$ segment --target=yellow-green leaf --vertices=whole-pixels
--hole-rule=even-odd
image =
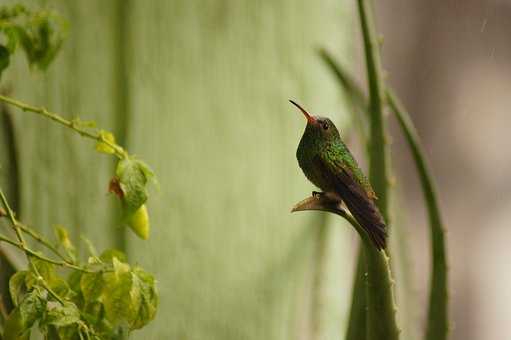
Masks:
[[[77,307],[74,303],[66,302],[65,301],[65,305],[57,304],[47,311],[45,321],[46,325],[47,324],[53,325],[57,327],[63,327],[71,325],[80,321],[80,313]]]
[[[146,205],[144,203],[128,220],[128,225],[135,233],[139,237],[144,240],[148,240],[150,233],[150,227],[149,218]]]
[[[41,296],[39,291],[36,288],[26,295],[17,307],[12,311],[7,320],[5,325],[4,336],[5,340],[21,340],[26,335],[37,320],[41,318],[46,308],[46,301]]]
[[[85,273],[81,275],[80,283],[80,287],[84,298],[86,302],[94,301],[99,299],[102,293],[105,282],[104,282],[102,273]]]
[[[127,259],[126,254],[121,251],[117,249],[108,249],[102,252],[100,256],[99,255],[100,260],[108,263],[112,263],[114,257],[118,260],[122,262],[127,262]]]
[[[100,137],[103,140],[97,142],[95,147],[97,152],[108,154],[113,154],[116,152],[115,151],[111,146],[104,142],[105,141],[111,144],[116,144],[115,137],[111,132],[103,130],[102,129],[99,133]]]
[[[19,271],[12,276],[9,281],[9,290],[13,304],[16,306],[18,305],[23,296],[27,292],[27,288],[25,282],[28,271]]]
[[[137,316],[130,329],[138,329],[143,327],[155,317],[158,305],[158,294],[156,286],[156,282],[151,274],[147,273],[143,269],[139,267],[135,267],[133,270],[136,279],[139,280],[141,295],[141,300],[140,307],[138,311]]]
[[[68,233],[67,229],[62,226],[58,225],[54,226],[54,231],[59,243],[64,249],[70,258],[74,261],[76,260],[76,249],[71,240]]]
[[[105,309],[106,318],[114,325],[118,325],[127,323],[132,324],[137,317],[141,299],[140,294],[140,289],[139,280],[134,280],[134,277],[127,264],[121,262],[113,258],[114,272],[104,274],[105,284],[102,298]]]

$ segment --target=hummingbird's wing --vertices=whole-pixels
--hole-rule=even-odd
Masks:
[[[328,179],[330,185],[345,203],[351,213],[368,235],[378,249],[384,249],[386,246],[386,226],[380,213],[373,200],[355,178],[352,172],[347,166],[343,165],[341,160],[329,159],[326,161],[319,155],[314,158],[315,166],[324,174],[329,174]]]

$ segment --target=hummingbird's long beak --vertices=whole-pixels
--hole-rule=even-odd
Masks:
[[[298,104],[292,100],[289,100],[292,104],[298,108],[304,115],[306,118],[308,122],[308,123],[312,124],[316,122],[316,119],[312,116],[304,109]]]

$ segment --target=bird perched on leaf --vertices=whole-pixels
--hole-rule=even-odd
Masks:
[[[296,153],[298,162],[306,177],[324,192],[315,194],[326,194],[330,197],[334,197],[345,204],[348,209],[378,249],[384,249],[386,245],[386,225],[375,203],[377,198],[370,184],[347,147],[341,139],[339,132],[330,119],[311,115],[294,101],[290,100],[305,116],[307,120],[307,124]]]

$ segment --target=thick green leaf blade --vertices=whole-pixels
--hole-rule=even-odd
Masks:
[[[366,302],[365,306],[366,328],[362,329],[358,328],[350,333],[370,339],[397,339],[399,336],[399,330],[396,325],[395,318],[395,309],[393,291],[393,280],[391,275],[388,257],[384,250],[379,251],[374,245],[368,235],[351,214],[347,213],[337,199],[332,200],[328,195],[323,195],[319,196],[315,195],[305,199],[293,207],[292,212],[298,211],[313,210],[325,211],[336,214],[347,220],[353,226],[360,236],[362,241],[365,262],[366,274],[362,276],[365,284]],[[357,323],[349,326],[360,326],[361,323]]]
[[[367,269],[366,262],[364,258],[364,251],[362,247],[358,252],[355,277],[352,292],[352,298],[348,326],[346,334],[346,340],[351,340],[364,339],[366,336],[366,309],[367,299],[365,278],[365,274]]]
[[[428,215],[432,246],[432,273],[428,314],[428,323],[426,329],[426,340],[446,340],[449,328],[448,311],[448,284],[447,261],[444,226],[441,215],[433,178],[429,169],[425,155],[420,144],[420,139],[409,115],[392,90],[386,89],[386,95],[387,101],[392,111],[396,116],[412,154],[416,166],[425,200]],[[355,100],[360,107],[365,107],[366,100],[364,94],[352,79],[327,53],[323,52],[322,57],[335,74],[339,76],[340,83]],[[355,339],[349,335],[347,339]],[[350,322],[350,328],[356,328],[352,327]]]
[[[433,178],[427,164],[425,155],[420,144],[420,140],[413,124],[407,112],[392,91],[388,89],[387,96],[389,105],[396,116],[412,153],[419,177],[428,213],[431,238],[432,256],[432,264],[430,292],[428,314],[428,320],[426,328],[426,340],[443,340],[447,339],[449,329],[448,314],[448,281],[447,260],[445,238],[445,228],[442,220]]]

